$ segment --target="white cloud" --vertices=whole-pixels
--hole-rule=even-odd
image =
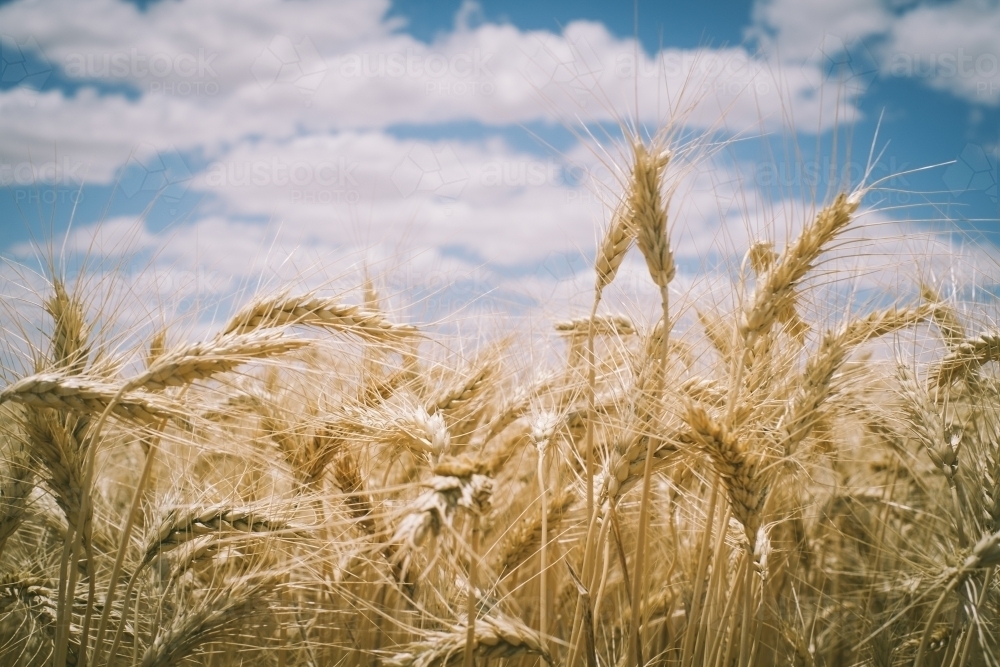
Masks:
[[[792,100],[803,127],[829,126],[836,118],[834,96],[817,96],[808,71],[778,72],[772,62],[752,57],[743,48],[682,50],[668,49],[650,57],[630,39],[614,38],[601,23],[572,21],[561,34],[486,23],[471,29],[462,22],[429,45],[399,31],[399,21],[386,19],[387,3],[172,2],[151,4],[145,12],[119,0],[86,0],[82,2],[17,2],[0,6],[0,22],[19,44],[31,38],[63,76],[86,86],[74,95],[17,88],[0,93],[0,129],[7,138],[3,159],[19,164],[31,155],[51,154],[54,147],[91,165],[90,181],[106,183],[136,145],[213,152],[248,138],[282,138],[349,129],[375,129],[402,124],[420,125],[470,120],[492,125],[544,122],[613,121],[633,117],[637,85],[640,116],[646,123],[662,123],[674,109],[700,101],[685,117],[693,127],[713,127],[724,120],[734,132],[758,125],[761,116],[773,127],[781,126],[783,108]],[[123,84],[133,88],[131,98],[115,91]],[[96,93],[90,85],[112,86],[111,92]],[[686,100],[677,103],[681,87],[688,87]]]
[[[918,3],[898,8],[883,0],[847,0],[833,3],[820,0],[759,0],[754,7],[754,23],[747,34],[758,39],[765,49],[774,51],[786,62],[813,62],[825,56],[830,70],[846,70],[849,75],[870,57],[878,62],[880,76],[912,78],[972,103],[995,105],[1000,103],[1000,54],[997,37],[1000,32],[1000,5],[966,0],[941,3]]]
[[[574,314],[591,299],[592,275],[569,267],[567,257],[592,253],[597,229],[608,219],[607,197],[618,194],[610,158],[599,159],[584,145],[571,146],[563,158],[542,159],[483,132],[467,139],[401,139],[388,128],[472,121],[493,127],[527,123],[632,122],[655,128],[678,112],[691,128],[738,136],[750,129],[829,129],[837,119],[856,119],[855,87],[839,98],[814,55],[819,24],[848,36],[893,34],[901,45],[921,34],[922,15],[912,10],[910,24],[863,0],[836,9],[774,1],[757,7],[758,28],[776,45],[776,55],[758,58],[744,48],[666,49],[652,56],[595,22],[573,21],[560,33],[518,30],[515,26],[472,22],[471,5],[465,5],[454,29],[427,45],[400,31],[398,22],[386,19],[387,2],[159,2],[142,11],[117,0],[0,5],[0,22],[19,44],[32,37],[62,74],[89,84],[73,94],[17,88],[0,92],[0,182],[59,149],[51,180],[144,187],[165,182],[207,197],[200,218],[156,234],[127,218],[79,229],[68,244],[80,253],[95,245],[112,258],[129,248],[143,259],[131,288],[183,298],[253,289],[257,281],[288,280],[342,290],[359,283],[366,266],[376,272],[393,296],[432,317],[459,308],[541,303],[549,313]],[[715,164],[684,181],[672,213],[675,250],[685,267],[677,285],[697,294],[696,262],[707,257],[730,263],[767,229],[794,232],[805,221],[803,207],[765,200],[752,181],[726,166]],[[654,296],[640,258],[627,260],[615,289],[621,305]],[[886,223],[886,232],[864,250],[891,245],[905,232]],[[704,266],[712,290],[731,278],[716,266]],[[123,83],[136,94],[103,90]],[[568,267],[548,271],[547,260]]]
[[[1000,5],[994,4],[985,6],[981,3],[960,2],[955,4],[920,6],[904,14],[894,23],[883,53],[885,68],[890,76],[907,76],[925,80],[931,86],[971,102],[995,105],[1000,102]]]
[[[759,0],[754,4],[753,14],[754,24],[748,32],[760,40],[764,46],[776,49],[780,57],[787,62],[806,61],[832,36],[847,44],[855,37],[864,37],[885,32],[892,24],[892,15],[880,0],[841,0],[837,2],[829,2],[822,0]]]

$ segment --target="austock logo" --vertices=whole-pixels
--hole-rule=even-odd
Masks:
[[[25,204],[42,203],[46,204],[63,203],[76,203],[82,199],[82,186],[85,181],[88,164],[64,155],[57,160],[40,163],[25,161],[14,163],[0,162],[0,187],[10,189],[15,202]]]
[[[311,40],[307,36],[296,42],[284,35],[276,35],[251,65],[251,71],[262,89],[266,90],[276,85],[282,84],[291,86],[307,96],[317,92],[327,74],[328,67]]]
[[[828,34],[804,64],[804,71],[812,81],[814,90],[818,90],[822,84],[831,79],[844,85],[849,96],[860,96],[864,94],[878,75],[879,67],[876,60],[860,36],[848,41]],[[819,72],[820,80],[814,80],[815,72]]]
[[[193,179],[193,173],[177,149],[172,146],[161,150],[149,144],[141,144],[133,152],[119,173],[118,188],[129,200],[140,193],[161,197],[169,203],[175,204],[184,196]]]
[[[586,39],[581,36],[569,34],[565,39],[552,38],[538,41],[534,52],[529,55],[525,74],[530,83],[537,89],[547,95],[560,90],[569,92],[581,106],[585,106],[591,100],[604,72],[604,64],[600,57]]]
[[[30,37],[19,43],[16,39],[8,35],[0,34],[0,85],[12,86],[39,91],[53,73],[53,68],[34,39]],[[31,99],[28,103],[33,107],[35,99]]]
[[[343,157],[314,162],[301,160],[289,161],[276,156],[254,160],[232,160],[225,162],[215,162],[209,165],[204,177],[204,184],[212,188],[276,188],[288,191],[292,203],[314,204],[357,203],[361,200],[357,171],[361,164]]]
[[[981,145],[968,143],[953,164],[948,166],[942,177],[950,192],[955,196],[959,196],[969,192],[982,192],[994,202],[998,202],[998,182],[1000,182],[1000,170],[998,170],[998,148],[994,147],[990,149]]]
[[[449,56],[441,53],[418,53],[410,47],[405,54],[400,52],[380,53],[350,53],[339,57],[339,74],[346,78],[421,78],[428,77],[434,79],[449,77],[464,79],[476,79],[493,78],[493,73],[489,68],[489,61],[493,58],[493,53],[484,53],[478,48],[470,52],[459,52]]]
[[[148,92],[183,97],[198,95],[214,96],[219,93],[218,74],[214,68],[214,62],[219,54],[200,49],[196,52],[167,53],[163,52],[144,52],[136,47],[127,51],[107,52],[77,52],[67,55],[63,62],[63,72],[70,78],[85,80],[109,80],[148,81]]]
[[[460,196],[469,179],[469,175],[452,148],[447,145],[437,149],[426,143],[418,143],[413,145],[392,173],[391,179],[399,194],[406,199],[419,192],[430,194],[446,200],[455,200]]]

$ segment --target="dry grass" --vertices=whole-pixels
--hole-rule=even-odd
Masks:
[[[518,367],[505,334],[446,365],[430,348],[451,343],[385,313],[369,280],[361,307],[340,296],[278,294],[256,298],[204,342],[170,344],[163,326],[130,349],[96,335],[95,297],[56,279],[40,300],[44,338],[19,363],[30,371],[0,390],[0,663],[7,665],[363,665],[738,665],[996,665],[1000,629],[1000,416],[999,339],[988,316],[918,280],[895,304],[831,314],[812,278],[849,294],[857,275],[820,264],[858,219],[863,191],[836,194],[783,249],[761,240],[750,245],[729,311],[677,297],[671,210],[678,156],[666,135],[630,144],[629,180],[596,255],[593,312],[554,325],[554,354],[539,350],[533,368]],[[649,320],[597,312],[634,242],[661,302]]]

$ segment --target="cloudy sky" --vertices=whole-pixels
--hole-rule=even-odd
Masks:
[[[866,199],[880,245],[856,246],[883,250],[924,232],[923,249],[955,243],[955,229],[998,241],[997,153],[1000,131],[1000,5],[992,1],[760,0],[753,2],[668,3],[640,1],[633,12],[614,2],[236,1],[23,0],[0,3],[0,255],[15,263],[37,265],[37,247],[54,238],[57,252],[113,262],[125,256],[136,283],[169,295],[222,295],[283,279],[341,288],[373,275],[383,292],[449,312],[485,303],[515,311],[553,303],[571,311],[593,285],[588,263],[618,187],[621,124],[653,131],[674,119],[687,141],[700,136],[698,160],[685,165],[673,213],[673,234],[684,276],[741,253],[754,237],[784,238],[833,187],[879,182]],[[625,272],[631,287],[643,290],[642,271]]]

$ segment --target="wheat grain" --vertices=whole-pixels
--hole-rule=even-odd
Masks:
[[[823,339],[819,348],[808,360],[803,375],[795,381],[797,387],[785,413],[782,418],[782,447],[785,455],[791,455],[798,443],[805,439],[822,418],[822,405],[831,394],[834,375],[841,369],[851,349],[874,337],[884,336],[924,321],[932,315],[934,307],[926,305],[915,308],[905,309],[892,308],[873,312],[867,316],[847,323],[837,331],[829,332]]]
[[[505,659],[525,654],[537,655],[550,665],[555,664],[552,658],[542,646],[539,635],[516,619],[494,615],[476,619],[474,631],[476,655],[482,660]],[[445,631],[426,631],[424,640],[408,647],[406,651],[398,653],[383,662],[387,667],[446,667],[460,661],[467,643],[467,631],[465,627],[457,625]]]
[[[708,311],[696,310],[697,317],[703,328],[705,334],[708,340],[724,359],[729,359],[732,353],[732,337],[730,333],[726,331],[726,326],[724,320],[717,315]]]
[[[2,553],[7,540],[18,530],[27,513],[30,493],[34,487],[34,473],[30,466],[30,457],[24,444],[15,442],[10,444],[9,451],[0,470],[0,531],[0,553]]]
[[[344,451],[334,457],[334,478],[341,491],[346,494],[345,502],[350,514],[366,533],[373,534],[377,532],[374,517],[374,509],[368,496],[363,493],[364,485],[361,472],[355,456],[349,451]]]
[[[752,550],[760,527],[761,513],[767,493],[767,483],[756,462],[752,460],[745,450],[744,445],[703,409],[695,404],[689,404],[685,417],[691,429],[691,439],[705,451],[719,476],[724,480],[734,517],[741,523]]]
[[[786,333],[802,344],[809,330],[809,326],[801,319],[794,305],[798,299],[793,290],[791,297],[783,307],[777,311],[777,321],[782,324]],[[766,275],[774,266],[779,258],[772,243],[757,241],[752,244],[748,252],[750,263],[755,274],[759,277]]]
[[[620,337],[634,335],[636,330],[631,319],[623,315],[617,314],[613,315],[599,315],[593,318],[594,336]],[[582,338],[588,335],[592,320],[588,318],[578,318],[572,320],[556,322],[553,327],[559,335],[571,338]]]
[[[407,545],[412,549],[417,549],[429,533],[437,534],[443,526],[450,526],[457,509],[461,508],[478,513],[482,512],[492,493],[492,481],[489,477],[466,470],[455,470],[439,469],[443,472],[470,472],[467,476],[436,475],[423,484],[429,488],[406,508],[394,534],[393,542]]]
[[[227,372],[251,360],[268,358],[284,354],[308,345],[307,341],[288,339],[279,332],[264,331],[241,334],[223,335],[210,341],[183,345],[159,354],[145,372],[127,382],[128,390],[141,389],[156,391],[173,386],[182,386]]]
[[[58,602],[56,598],[56,592],[44,578],[21,572],[9,572],[0,576],[0,612],[8,612],[13,605],[20,604],[24,606],[44,635],[51,640],[55,638]],[[67,665],[73,666],[78,664],[81,646],[82,628],[75,623],[71,623],[67,659]],[[87,606],[87,597],[76,595],[72,601],[72,610],[78,617]],[[131,625],[125,624],[120,614],[112,610],[109,617],[122,624],[123,634],[131,638],[135,634]],[[96,608],[103,610],[104,605],[98,601]]]
[[[159,526],[147,542],[140,567],[149,563],[158,555],[206,535],[221,537],[227,534],[244,534],[265,533],[288,537],[293,537],[305,534],[305,529],[276,516],[273,508],[236,507],[224,504],[202,508],[183,508],[170,510],[160,522]]]
[[[966,330],[957,312],[946,301],[942,299],[934,288],[926,283],[920,283],[920,290],[921,296],[925,302],[933,305],[933,319],[950,350],[953,350],[966,339]]]
[[[595,300],[599,301],[604,289],[613,282],[624,258],[635,240],[635,231],[628,214],[621,205],[615,212],[610,225],[597,252],[595,263],[596,280],[595,291]]]
[[[90,328],[87,322],[83,303],[77,294],[69,295],[61,279],[54,279],[53,284],[53,294],[44,301],[43,305],[53,322],[53,330],[50,336],[50,363],[52,367],[78,373],[85,367],[90,355]],[[41,371],[49,365],[43,365],[35,370]]]
[[[971,375],[978,369],[987,363],[1000,360],[1000,332],[991,331],[956,344],[953,350],[944,356],[941,360],[929,373],[931,383],[939,387],[944,387],[956,381],[965,379]]]
[[[803,277],[812,269],[816,260],[824,249],[850,222],[860,203],[860,197],[856,195],[849,196],[842,193],[835,198],[833,203],[819,212],[811,224],[807,225],[797,239],[785,249],[781,256],[758,282],[753,297],[745,307],[740,320],[740,331],[751,347],[754,340],[770,329],[782,311],[794,306],[794,290]]]
[[[206,595],[195,608],[181,611],[166,628],[143,653],[141,667],[164,667],[177,664],[193,654],[202,646],[213,641],[231,639],[236,626],[266,609],[267,603],[263,596],[274,583],[266,579],[256,578],[244,578],[221,590],[214,591],[212,595]]]
[[[653,282],[663,290],[672,279],[676,272],[666,228],[667,220],[666,206],[662,199],[661,190],[664,171],[670,159],[670,153],[651,151],[641,142],[635,141],[633,145],[634,163],[628,199],[629,212],[632,217],[630,225],[635,231],[637,244],[645,259]]]
[[[274,296],[261,298],[245,307],[234,316],[223,330],[223,334],[245,333],[260,329],[301,325],[357,335],[368,341],[393,343],[410,338],[418,332],[414,326],[392,323],[380,313],[358,306],[342,304],[337,299],[320,297],[312,295],[290,296],[280,294]]]
[[[151,395],[135,392],[121,393],[122,387],[101,381],[55,373],[41,373],[23,378],[0,391],[0,403],[11,401],[38,408],[53,408],[87,415],[102,414],[111,404],[112,413],[124,419],[146,424],[173,417],[183,417],[183,411],[164,400]]]
[[[900,365],[897,369],[909,427],[927,451],[929,457],[938,469],[950,480],[956,475],[959,463],[959,447],[961,440],[957,433],[949,432],[940,416],[932,406],[926,392],[918,383],[908,368]]]
[[[439,412],[446,412],[460,409],[465,406],[476,397],[479,392],[487,386],[487,382],[493,370],[492,362],[481,366],[464,379],[451,386],[446,387],[434,398],[425,405],[426,412],[432,416]]]
[[[497,558],[494,564],[494,569],[503,576],[509,575],[537,552],[542,542],[542,522],[541,507],[538,512],[534,511],[510,528],[502,541]],[[550,530],[556,529],[578,498],[571,487],[566,487],[550,498],[547,509],[547,525]]]
[[[20,602],[30,611],[33,619],[50,639],[54,638],[56,631],[57,608],[58,604],[54,590],[45,585],[45,580],[25,574],[9,573],[0,577],[0,610],[5,610],[14,604]],[[66,664],[72,667],[77,665],[80,646],[80,626],[71,625],[69,643],[66,659]]]
[[[437,536],[443,528],[451,531],[454,518],[459,508],[478,515],[483,513],[492,494],[493,482],[489,477],[466,470],[456,472],[468,472],[466,476],[435,475],[422,485],[430,487],[404,509],[390,541],[397,548],[391,559],[401,581],[408,580],[409,566],[413,553],[417,551],[428,535]]]

